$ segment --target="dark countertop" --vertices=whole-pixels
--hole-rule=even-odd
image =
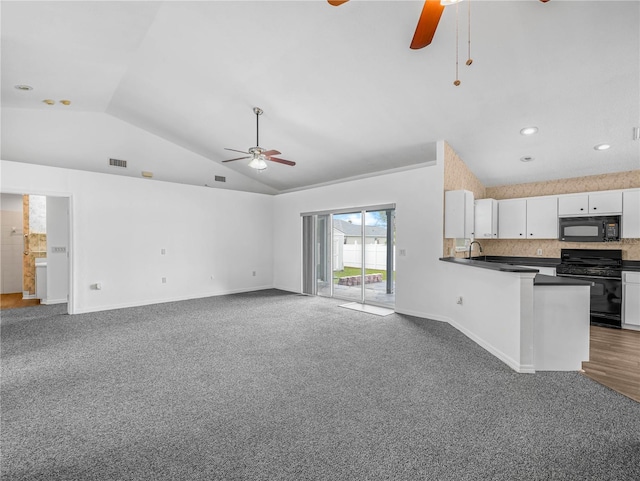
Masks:
[[[488,262],[497,262],[499,263],[532,266],[537,267],[552,267],[554,268],[562,262],[560,258],[531,257],[509,256],[484,256],[484,258]],[[479,256],[479,260],[483,256]]]
[[[536,267],[549,267],[556,268],[561,262],[560,258],[529,257],[511,256],[481,256],[472,257],[474,259],[497,263],[523,266],[521,265]],[[640,261],[636,260],[622,260],[622,270],[640,272]]]
[[[491,270],[507,272],[538,273],[536,272],[540,272],[536,269],[515,266],[505,263],[500,263],[481,260],[475,258],[469,259],[449,257],[445,257],[438,260],[459,264],[462,265]]]
[[[534,286],[589,286],[593,284],[590,282],[573,278],[562,277],[558,277],[540,274],[538,270],[530,268],[514,266],[506,263],[498,263],[494,261],[486,261],[475,258],[470,259],[447,257],[438,259],[445,262],[454,263],[467,266],[497,271],[523,273],[536,273],[534,280]]]
[[[640,261],[624,260],[623,261],[622,271],[631,271],[640,272]]]
[[[534,286],[591,286],[593,282],[586,281],[573,278],[550,276],[549,275],[537,274],[534,280]]]

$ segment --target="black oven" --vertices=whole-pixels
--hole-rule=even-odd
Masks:
[[[609,250],[601,249],[561,249],[561,264],[556,267],[556,275],[564,277],[571,277],[587,281],[592,283],[590,294],[590,311],[592,324],[617,328],[621,328],[622,294],[622,251],[613,249]]]
[[[559,218],[559,240],[569,242],[611,242],[620,240],[620,216],[614,216],[580,217],[563,217]]]

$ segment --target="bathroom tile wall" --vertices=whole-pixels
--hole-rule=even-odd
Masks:
[[[30,222],[30,216],[34,209],[30,207],[30,195],[23,195],[23,229],[28,241],[25,247],[29,250],[29,255],[23,255],[22,268],[23,273],[22,286],[22,292],[31,295],[35,295],[36,281],[35,276],[36,272],[35,265],[35,259],[38,258],[46,257],[46,233],[38,232],[32,232],[29,230]],[[39,226],[43,223],[38,213],[35,225]]]
[[[22,292],[22,277],[23,243],[22,212],[6,210],[1,211],[0,237],[1,253],[1,293],[4,294]]]

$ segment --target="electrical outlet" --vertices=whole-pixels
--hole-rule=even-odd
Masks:
[[[163,284],[167,282],[167,278],[166,277],[162,277],[162,282]]]
[[[542,256],[543,252],[542,249],[538,248],[540,249],[537,249],[537,254],[538,256]]]
[[[214,280],[215,278],[216,277],[212,274],[210,277],[211,280]]]
[[[256,276],[256,271],[252,271],[252,276],[256,277],[254,276]]]
[[[463,298],[462,296],[458,296],[456,299],[456,304],[461,305],[463,304]]]
[[[167,249],[163,248],[161,250],[161,255],[166,255],[166,250]]]

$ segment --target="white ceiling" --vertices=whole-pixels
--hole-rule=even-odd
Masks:
[[[436,140],[445,139],[486,186],[536,181],[640,169],[640,141],[633,140],[633,129],[640,126],[640,1],[471,1],[471,51],[474,63],[467,68],[468,3],[459,4],[461,86],[455,87],[455,6],[446,8],[432,44],[421,50],[408,49],[423,1],[351,1],[337,8],[324,1],[199,1],[149,2],[55,1],[2,1],[2,159],[108,172],[108,157],[124,158],[137,168],[125,174],[139,176],[141,170],[153,171],[155,179],[196,184],[212,184],[214,174],[227,176],[227,188],[273,193],[434,161]],[[247,167],[248,160],[224,164],[220,161],[238,156],[224,147],[245,150],[256,144],[254,106],[261,106],[260,143],[263,148],[280,150],[283,158],[298,162],[295,167],[271,163],[263,174]],[[537,125],[540,133],[529,138],[519,135],[520,128]],[[72,100],[71,106],[43,104],[44,98]],[[607,152],[596,152],[592,146],[606,141],[614,146]],[[35,89],[24,93],[13,86],[27,83]],[[521,156],[534,156],[533,162],[519,162]]]

